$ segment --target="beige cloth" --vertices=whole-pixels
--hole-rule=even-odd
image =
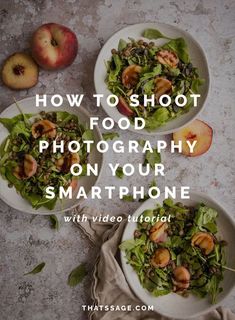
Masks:
[[[100,252],[95,265],[93,275],[94,279],[92,284],[91,293],[94,305],[113,305],[115,306],[130,305],[134,306],[143,304],[132,292],[127,283],[119,263],[118,252],[118,247],[120,243],[123,231],[126,224],[126,216],[124,215],[121,223],[111,224],[113,223],[95,222],[92,220],[92,216],[97,216],[101,214],[93,209],[85,207],[81,211],[78,207],[74,212],[75,215],[80,214],[85,214],[88,218],[88,222],[80,222],[78,225],[93,243],[100,247]],[[92,311],[89,315],[89,320],[166,320],[166,318],[154,312],[138,311],[105,311]],[[235,315],[228,309],[219,307],[219,308],[201,317],[197,318],[197,320],[235,320]]]

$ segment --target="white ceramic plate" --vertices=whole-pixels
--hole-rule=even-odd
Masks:
[[[106,97],[111,93],[108,89],[105,80],[107,74],[104,61],[110,60],[111,56],[111,50],[118,47],[118,43],[121,38],[128,41],[128,37],[136,39],[142,39],[146,41],[151,41],[141,36],[144,30],[148,28],[155,28],[161,31],[162,33],[171,38],[183,37],[185,39],[188,46],[191,60],[194,66],[198,68],[200,77],[205,79],[204,85],[200,87],[200,92],[201,96],[198,101],[199,102],[197,107],[192,107],[189,112],[173,120],[168,122],[163,126],[155,130],[150,132],[144,129],[142,130],[138,130],[139,133],[151,135],[159,135],[168,134],[176,131],[190,122],[198,116],[205,104],[209,89],[209,73],[207,61],[203,50],[196,40],[187,32],[182,30],[177,27],[161,23],[142,23],[129,26],[122,29],[117,32],[105,43],[100,52],[97,59],[94,72],[94,80],[96,92],[104,95],[102,105],[107,114],[117,122],[120,118],[124,117],[117,109],[116,107],[110,107],[106,102]],[[156,44],[161,45],[168,41],[161,39],[155,41]],[[128,130],[135,131],[134,127],[132,125]]]
[[[10,206],[18,210],[29,213],[40,214],[53,214],[66,211],[71,209],[78,205],[79,201],[75,196],[73,199],[65,199],[62,205],[58,199],[56,206],[53,210],[49,210],[43,207],[36,210],[32,208],[30,204],[25,200],[16,192],[15,188],[8,188],[8,182],[0,177],[0,198]],[[89,118],[90,116],[84,108],[71,108],[68,103],[67,99],[64,99],[63,107],[58,107],[56,108],[51,105],[50,100],[48,94],[47,107],[45,108],[37,108],[35,105],[35,97],[30,97],[22,100],[18,102],[21,109],[24,113],[33,113],[37,114],[41,111],[66,111],[77,115],[81,123],[89,125]],[[79,185],[85,187],[87,195],[91,189],[91,187],[97,183],[98,177],[94,176],[87,177],[83,177],[79,179]],[[99,175],[101,173],[103,162],[103,154],[99,153],[94,147],[89,156],[89,163],[93,164],[97,162],[100,169]],[[1,113],[0,117],[6,118],[10,118],[15,116],[19,114],[19,111],[14,103],[6,109]],[[7,129],[0,123],[0,145],[9,133]],[[102,140],[102,136],[100,132],[98,127],[96,126],[93,133],[94,133],[95,143]],[[76,196],[76,189],[74,193]]]
[[[228,296],[235,284],[235,272],[224,271],[224,279],[222,283],[223,291],[218,297],[218,304],[214,305],[210,304],[209,298],[201,299],[193,295],[189,295],[186,299],[174,293],[173,293],[160,297],[154,297],[146,290],[141,285],[137,275],[130,265],[126,263],[125,253],[121,251],[121,260],[124,273],[127,280],[134,293],[147,305],[153,305],[155,311],[167,317],[177,319],[189,319],[200,315],[209,311],[217,306]],[[235,223],[226,211],[224,210],[222,206],[206,195],[191,191],[190,196],[190,200],[182,200],[179,198],[173,201],[179,201],[187,205],[195,205],[198,203],[202,202],[218,211],[218,228],[220,237],[228,242],[228,246],[226,246],[226,250],[227,266],[234,268],[235,264],[234,248],[235,242]],[[162,197],[157,200],[150,199],[143,203],[132,216],[138,216],[145,210],[155,208],[157,203],[162,204],[164,199]],[[123,234],[122,241],[128,240],[133,238],[133,234],[138,224],[129,222],[126,227]]]

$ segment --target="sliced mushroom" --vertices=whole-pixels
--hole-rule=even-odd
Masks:
[[[157,268],[158,267],[162,268],[168,265],[169,262],[171,257],[169,250],[166,248],[160,248],[156,250],[153,257],[152,256],[151,263],[152,265]]]
[[[13,173],[15,176],[16,177],[21,180],[23,179],[27,179],[31,177],[36,173],[37,169],[37,163],[35,159],[29,154],[25,154],[24,158],[22,163],[14,168]]]
[[[72,165],[75,164],[79,164],[80,162],[80,158],[78,154],[79,153],[71,153],[67,156],[63,156],[57,160],[56,160],[55,164],[57,169],[61,171],[62,172],[67,173],[69,172]]]
[[[158,52],[157,52],[156,56],[158,61],[162,64],[166,64],[173,68],[176,68],[179,62],[179,59],[176,53],[172,51],[166,50],[162,50]]]
[[[150,237],[149,235],[150,240],[157,243],[160,242],[164,242],[162,241],[164,234],[165,236],[165,232],[168,227],[167,223],[165,222],[157,221],[154,225],[150,230]]]
[[[56,125],[52,122],[48,120],[41,120],[39,121],[38,121],[32,125],[32,134],[34,138],[37,138],[42,136],[43,135],[44,135],[50,138],[54,138],[56,135]]]
[[[182,266],[177,266],[173,271],[173,276],[172,281],[173,283],[176,287],[176,291],[182,291],[188,288],[190,284],[190,274],[187,268],[186,268]]]
[[[125,87],[129,89],[130,89],[136,85],[138,81],[139,75],[142,69],[140,66],[133,64],[124,69],[124,70],[122,73],[122,82]]]
[[[154,89],[156,100],[158,101],[161,95],[166,94],[171,94],[172,88],[172,83],[168,79],[160,77],[157,77],[155,80],[155,89]]]
[[[200,248],[205,255],[209,255],[214,249],[214,239],[212,235],[206,232],[198,232],[192,237],[191,242],[192,246],[196,246]]]

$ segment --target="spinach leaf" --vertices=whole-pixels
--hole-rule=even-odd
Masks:
[[[67,282],[69,286],[74,287],[80,283],[87,274],[87,272],[86,268],[84,264],[80,264],[80,265],[76,267],[76,268],[72,270],[68,277],[68,281]]]
[[[168,40],[172,39],[162,34],[159,30],[151,28],[150,28],[143,30],[142,36],[148,39],[162,39],[160,38],[164,39],[168,39],[170,39]]]
[[[28,275],[30,274],[34,275],[41,272],[45,266],[45,262],[43,262],[39,264],[29,272],[24,274],[24,275]]]
[[[189,57],[188,48],[186,43],[184,39],[182,38],[178,38],[170,41],[163,46],[164,49],[168,49],[173,51],[177,53],[178,56],[184,63],[188,63],[190,61]]]

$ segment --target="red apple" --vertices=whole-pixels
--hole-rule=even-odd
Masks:
[[[122,114],[128,117],[129,117],[133,116],[134,112],[133,111],[129,106],[125,99],[124,98],[120,96],[119,99],[119,101],[117,107],[118,111]]]
[[[193,157],[201,155],[205,153],[210,147],[212,142],[213,132],[212,128],[207,124],[204,122],[200,120],[194,120],[192,123],[177,132],[176,131],[173,135],[174,142],[177,143],[182,140],[182,154]],[[192,142],[195,140],[197,141],[196,145],[194,148],[194,152],[190,153],[189,147],[186,142],[188,140]]]
[[[38,64],[43,68],[49,70],[54,70],[64,68],[72,64],[77,55],[78,47],[78,42],[75,33],[65,26],[54,23],[49,23],[43,25],[36,30],[33,36],[32,43],[32,53],[33,57]]]

